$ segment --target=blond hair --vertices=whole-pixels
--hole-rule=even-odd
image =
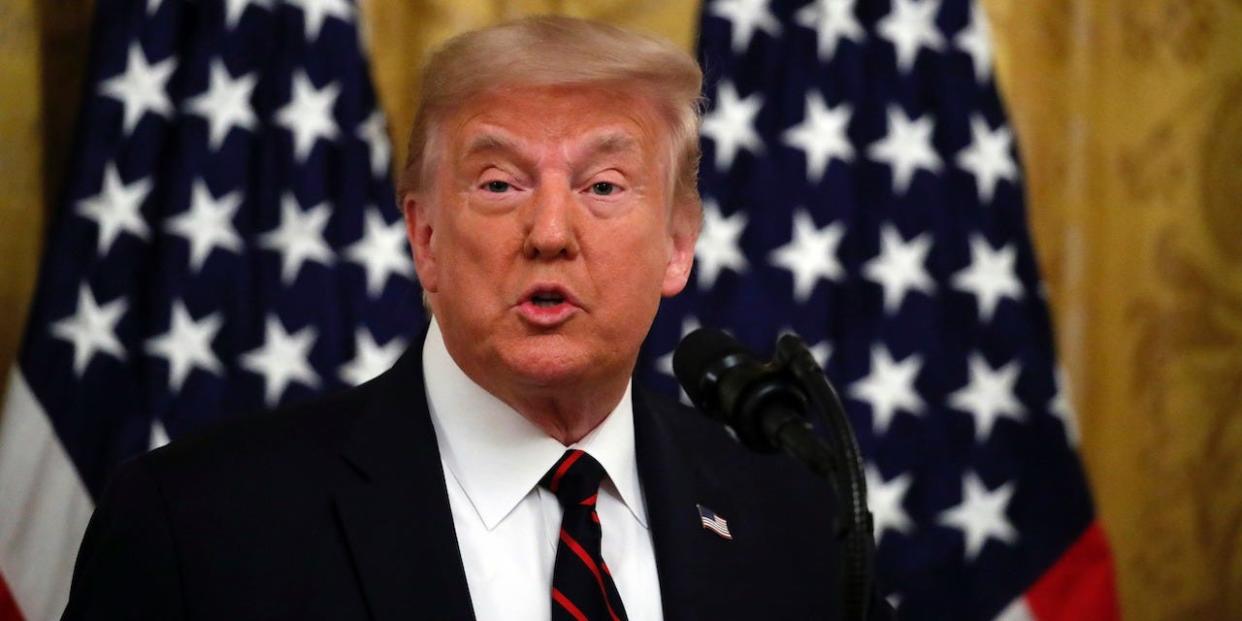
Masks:
[[[433,164],[437,124],[469,99],[497,88],[609,84],[624,84],[628,91],[637,90],[650,97],[671,131],[670,144],[673,150],[673,195],[675,203],[700,206],[697,183],[700,154],[698,131],[702,105],[701,94],[702,72],[694,59],[668,41],[600,23],[561,16],[534,16],[459,35],[446,42],[429,60],[423,75],[423,82],[414,123],[409,139],[407,160],[398,178],[398,197],[419,189]]]

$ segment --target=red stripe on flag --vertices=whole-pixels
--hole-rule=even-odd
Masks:
[[[23,621],[24,618],[19,609],[16,602],[8,588],[2,574],[0,576],[0,621]]]
[[[1110,549],[1102,529],[1094,522],[1053,566],[1032,587],[1025,595],[1027,606],[1038,621],[1073,621],[1085,619],[1096,621],[1115,621],[1120,619],[1117,602]]]

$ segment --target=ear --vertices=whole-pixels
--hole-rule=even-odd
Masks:
[[[425,200],[419,200],[413,192],[408,192],[402,196],[402,208],[407,230],[407,234],[414,260],[419,283],[424,291],[435,293],[438,289],[438,267],[433,246],[434,224],[430,215],[430,210]]]
[[[674,208],[669,241],[670,245],[669,257],[662,286],[662,296],[667,297],[675,296],[683,290],[688,280],[694,260],[694,250],[700,230],[701,220],[701,206],[677,204]]]

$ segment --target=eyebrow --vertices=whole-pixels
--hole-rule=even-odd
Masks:
[[[491,151],[505,151],[516,153],[520,151],[517,143],[513,140],[505,136],[498,134],[489,132],[474,137],[468,142],[464,152],[466,156],[473,155],[477,153]]]
[[[591,138],[583,150],[593,154],[610,154],[638,150],[638,141],[631,136],[621,132],[609,132]],[[521,149],[518,142],[506,136],[492,132],[487,132],[471,138],[467,144],[464,152],[467,157],[481,152],[498,151],[514,153],[520,153]]]
[[[627,134],[619,132],[610,132],[598,136],[590,140],[586,146],[585,151],[598,154],[611,154],[635,150],[639,150],[638,141],[631,136]]]

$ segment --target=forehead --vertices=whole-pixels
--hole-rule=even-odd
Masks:
[[[664,124],[649,98],[607,86],[580,85],[574,86],[526,87],[490,91],[472,98],[447,120],[446,127],[450,138],[448,147],[463,155],[482,150],[528,146],[544,143],[555,143],[570,148],[578,146],[616,151],[646,151],[657,148],[664,131]]]

